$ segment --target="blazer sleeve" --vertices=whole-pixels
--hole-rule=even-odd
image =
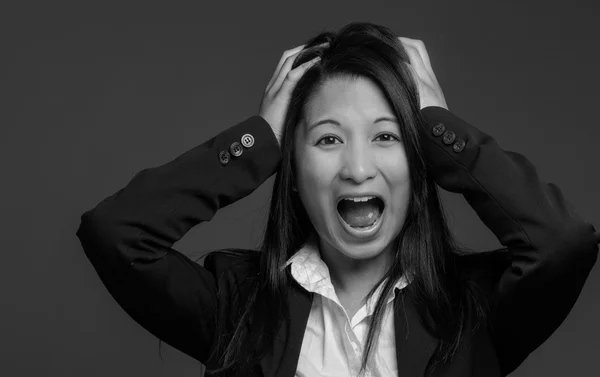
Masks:
[[[275,172],[280,160],[279,145],[268,123],[260,116],[253,116],[215,136],[162,166],[145,169],[136,174],[126,186],[82,215],[77,233],[85,253],[107,289],[117,302],[131,317],[148,331],[175,348],[204,363],[209,358],[221,300],[219,278],[211,268],[214,264],[206,262],[204,268],[173,248],[173,244],[184,236],[195,225],[212,219],[217,210],[250,194]],[[227,152],[234,141],[242,144],[242,154],[237,157],[230,155],[229,163],[223,164],[219,157],[222,150]],[[242,137],[248,135],[254,139],[253,143],[241,143]]]
[[[502,245],[509,261],[497,280],[491,282],[495,304],[491,319],[491,337],[504,375],[511,372],[558,328],[573,307],[597,258],[600,235],[593,226],[580,218],[555,184],[542,182],[531,162],[520,154],[502,150],[494,139],[445,109],[431,106],[421,110],[425,125],[420,130],[420,141],[430,170],[439,186],[450,192],[461,193],[483,222],[494,234]]]

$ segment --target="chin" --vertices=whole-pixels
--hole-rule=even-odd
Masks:
[[[380,248],[364,247],[359,246],[359,247],[354,246],[354,250],[352,250],[349,254],[348,249],[342,249],[342,253],[347,257],[356,260],[368,260],[376,258],[381,255],[382,255],[385,249]]]

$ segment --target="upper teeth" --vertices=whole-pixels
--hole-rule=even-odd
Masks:
[[[346,200],[350,200],[356,202],[365,202],[376,197],[372,196],[365,196],[363,197],[359,197],[347,198],[343,198]]]

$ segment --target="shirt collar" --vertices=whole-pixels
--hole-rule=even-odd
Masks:
[[[285,267],[291,264],[291,273],[293,278],[304,288],[310,292],[317,293],[325,297],[337,300],[337,296],[331,281],[330,273],[328,267],[322,259],[320,254],[317,237],[313,234],[304,245],[286,262]],[[409,282],[403,274],[398,280],[388,298],[388,304],[395,296],[396,290],[405,288]],[[367,307],[373,309],[377,299],[381,293],[384,284],[381,284],[367,302]]]

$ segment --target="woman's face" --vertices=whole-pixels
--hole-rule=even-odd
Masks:
[[[382,91],[368,78],[337,78],[326,81],[309,100],[304,118],[295,130],[295,162],[298,193],[310,219],[318,234],[322,247],[356,260],[373,258],[385,252],[392,253],[391,244],[402,228],[411,193],[408,164],[398,122]]]

